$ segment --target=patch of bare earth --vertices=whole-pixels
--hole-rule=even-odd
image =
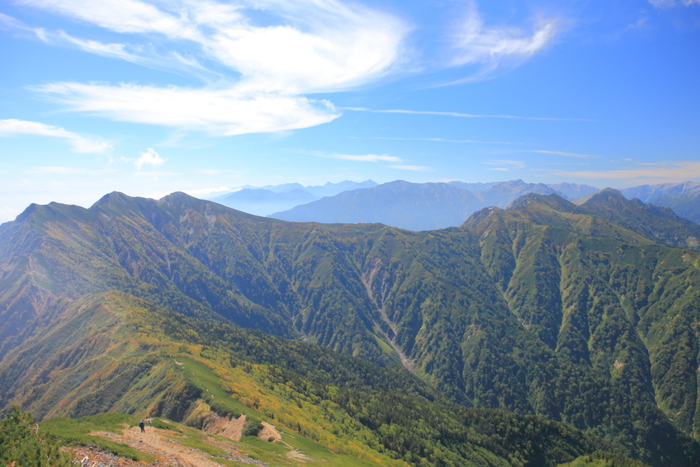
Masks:
[[[243,428],[246,420],[246,416],[242,415],[237,418],[222,417],[213,412],[209,414],[207,423],[203,428],[206,432],[223,436],[235,441],[240,441],[242,436]]]
[[[287,457],[294,460],[303,462],[308,461],[312,461],[313,459],[303,454],[301,451],[295,449],[286,453]]]
[[[281,435],[275,427],[265,422],[261,422],[263,429],[259,432],[258,437],[263,440],[272,442],[281,441],[282,438]]]
[[[76,459],[81,460],[85,454],[91,459],[87,465],[93,466],[93,458],[97,462],[95,467],[130,467],[135,466],[146,467],[164,466],[185,467],[218,467],[222,465],[210,459],[208,455],[196,449],[184,446],[176,440],[185,436],[180,433],[169,430],[158,429],[148,426],[143,433],[136,427],[125,428],[122,434],[103,432],[90,433],[91,435],[104,437],[115,442],[128,445],[135,449],[149,454],[157,460],[150,463],[133,461],[92,450],[92,455],[76,451]],[[268,465],[248,457],[238,451],[235,444],[228,442],[224,443],[211,439],[211,444],[216,446],[228,453],[226,459],[244,463],[264,466]]]

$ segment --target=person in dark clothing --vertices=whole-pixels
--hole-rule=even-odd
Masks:
[[[141,420],[139,424],[140,430],[141,428],[141,433],[144,433],[145,431],[145,427],[144,420]]]

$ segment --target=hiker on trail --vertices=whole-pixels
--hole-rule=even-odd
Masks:
[[[145,431],[145,427],[144,420],[141,420],[139,424],[140,430],[141,428],[141,433],[144,433]]]

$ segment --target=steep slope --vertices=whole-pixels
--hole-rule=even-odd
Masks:
[[[15,347],[60,320],[84,294],[118,290],[189,316],[209,320],[208,332],[227,322],[312,342],[382,365],[403,365],[452,401],[549,417],[601,436],[627,453],[655,465],[685,465],[697,458],[697,445],[680,432],[698,436],[697,333],[700,268],[699,253],[660,245],[646,236],[554,196],[530,195],[515,201],[509,209],[488,208],[474,215],[463,227],[429,232],[409,232],[380,225],[342,225],[298,224],[254,217],[177,193],[157,201],[110,194],[89,209],[58,205],[33,206],[15,222],[0,226],[0,323],[7,329],[29,329],[20,341],[7,336],[3,343],[6,352],[19,352]]]
[[[653,443],[652,434],[668,422],[655,410],[657,404],[674,424],[693,436],[698,415],[697,396],[697,331],[692,325],[698,318],[700,296],[691,284],[700,280],[699,257],[696,253],[641,242],[633,234],[621,241],[618,231],[600,235],[599,229],[591,229],[590,215],[577,214],[575,205],[561,214],[561,222],[538,223],[544,213],[551,212],[551,198],[532,196],[526,208],[509,211],[491,210],[471,219],[466,227],[480,237],[482,258],[522,326],[550,348],[556,358],[540,368],[551,368],[552,385],[544,382],[539,390],[544,410],[577,426],[584,426],[612,416],[605,407],[628,406],[632,415],[614,416],[616,425],[647,433],[649,446]],[[633,429],[631,423],[647,426],[640,431]],[[624,435],[616,434],[617,441],[625,443]]]

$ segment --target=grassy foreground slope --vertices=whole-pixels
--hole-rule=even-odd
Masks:
[[[19,404],[42,417],[66,416],[74,418],[107,411],[166,417],[200,429],[215,417],[242,415],[276,425],[294,436],[293,447],[325,457],[344,456],[378,465],[555,465],[596,449],[601,443],[570,427],[535,416],[520,416],[505,412],[461,407],[445,402],[435,391],[401,367],[384,368],[298,341],[291,341],[225,324],[215,324],[162,309],[122,292],[111,292],[81,298],[65,312],[63,324],[8,355],[0,370],[0,391],[4,395],[3,405]]]

